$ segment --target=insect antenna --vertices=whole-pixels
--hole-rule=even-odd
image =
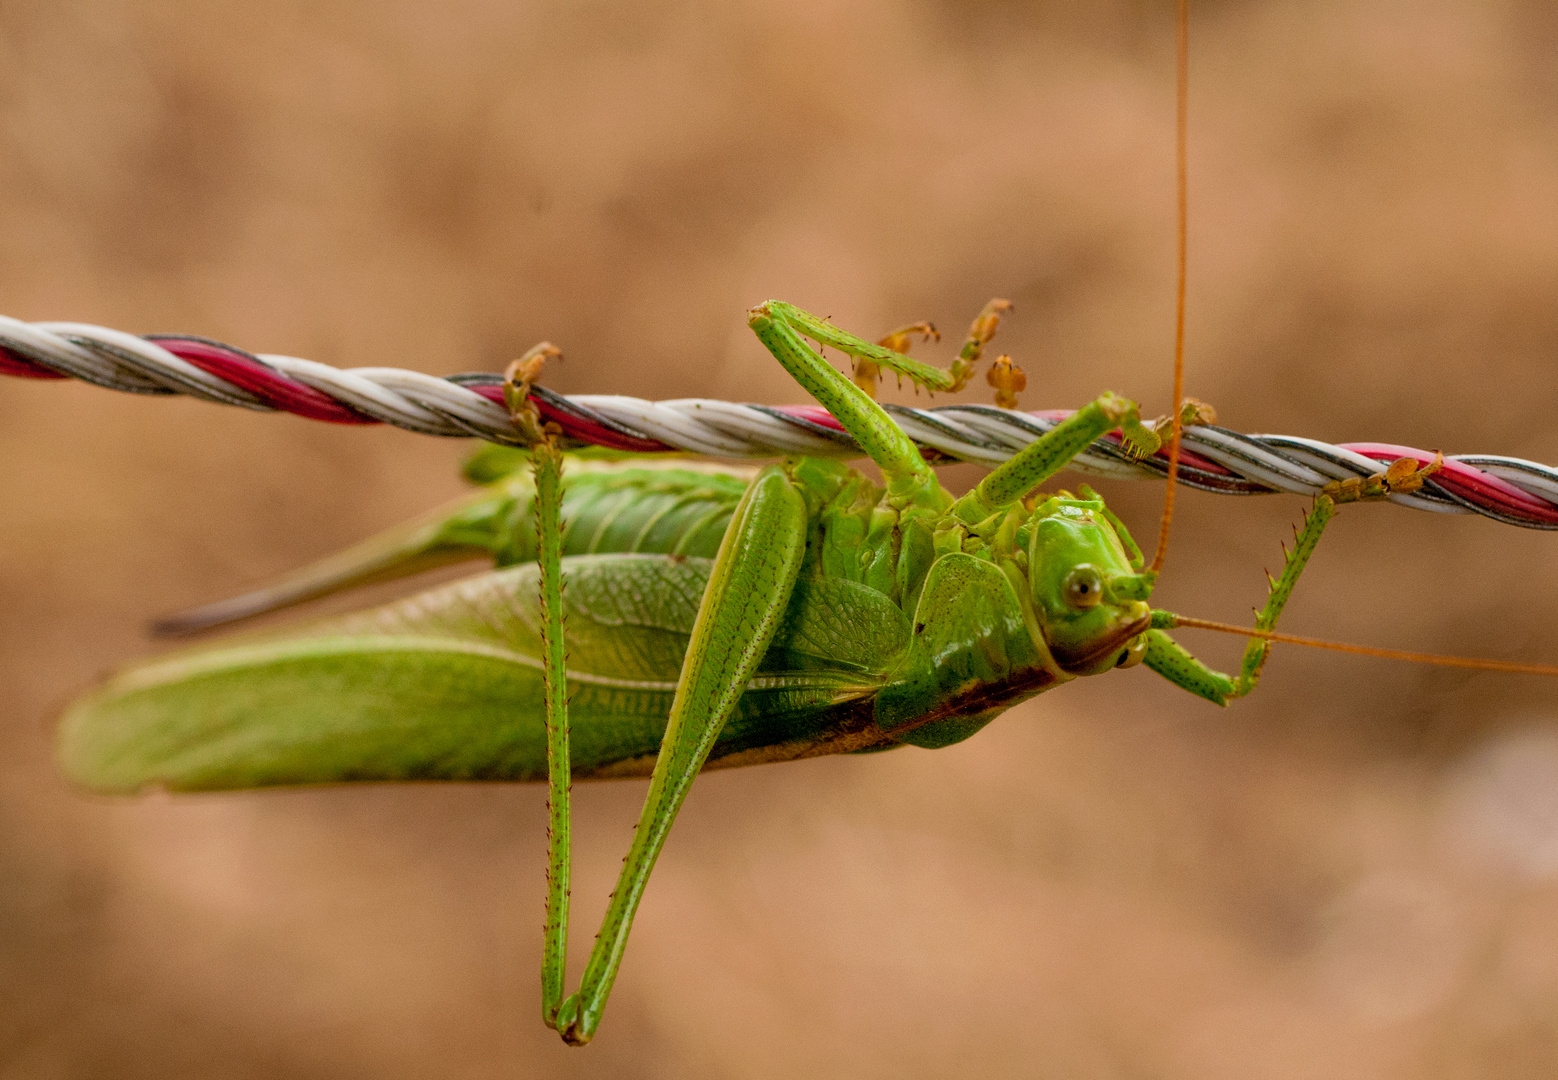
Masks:
[[[1315,639],[1261,629],[1241,627],[1214,621],[1174,615],[1174,627],[1198,628],[1292,644],[1388,659],[1438,666],[1477,669],[1510,673],[1558,676],[1558,666],[1523,663],[1491,659],[1462,657],[1395,650]]]
[[[1187,165],[1189,0],[1177,0],[1176,90],[1177,258],[1176,322],[1175,332],[1172,429],[1168,451],[1167,484],[1157,546],[1149,572],[1154,577],[1160,572],[1166,556],[1178,478],[1183,420],[1183,381],[1188,235],[1188,170]]]

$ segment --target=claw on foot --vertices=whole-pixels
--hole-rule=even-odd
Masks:
[[[1180,423],[1182,428],[1200,425],[1217,424],[1217,413],[1213,406],[1198,399],[1188,397],[1183,400],[1180,410]],[[1171,437],[1173,426],[1173,416],[1165,416],[1152,421],[1148,426],[1165,442]]]
[[[1142,423],[1136,403],[1111,392],[1105,392],[1097,401],[1107,419],[1117,424],[1121,432],[1123,449],[1135,459],[1142,459],[1155,453],[1162,446],[1162,441],[1152,427]]]
[[[988,385],[995,389],[995,404],[1002,409],[1016,409],[1018,402],[1016,395],[1026,388],[1026,378],[1023,370],[1012,362],[1010,356],[1003,354],[996,359],[987,371],[986,378]]]
[[[996,298],[988,302],[971,324],[967,336],[958,356],[953,362],[950,371],[954,384],[950,389],[954,392],[962,389],[973,375],[976,364],[982,353],[983,347],[993,338],[1002,315],[1014,309],[1012,303],[1006,299]]]
[[[980,349],[993,338],[1002,315],[1014,309],[1014,305],[1009,300],[994,298],[988,302],[970,326],[967,338],[962,350],[962,355],[969,360],[977,359]]]
[[[1122,447],[1131,457],[1138,460],[1147,458],[1156,453],[1162,446],[1163,442],[1158,433],[1148,426],[1141,423],[1138,418],[1130,417],[1121,425]]]
[[[537,409],[529,400],[530,389],[538,382],[547,358],[562,358],[562,351],[549,342],[540,342],[522,356],[509,364],[504,373],[504,399],[511,416],[527,445],[534,446],[550,442],[562,430],[554,424],[544,424]]]
[[[1406,494],[1420,489],[1427,478],[1442,470],[1444,463],[1443,453],[1436,451],[1434,459],[1426,464],[1420,464],[1415,458],[1400,458],[1390,464],[1386,470],[1364,478],[1357,477],[1328,483],[1319,494],[1329,497],[1336,503],[1382,499],[1394,494]]]
[[[930,321],[921,321],[900,328],[888,334],[879,340],[877,344],[905,356],[909,353],[914,335],[919,334],[924,342],[940,341],[940,333]]]
[[[877,344],[901,355],[908,355],[914,335],[919,333],[926,342],[940,341],[940,334],[930,321],[921,321],[900,328],[879,339]],[[857,387],[873,397],[876,385],[880,378],[880,365],[870,360],[859,357],[852,357],[853,370],[852,380]]]

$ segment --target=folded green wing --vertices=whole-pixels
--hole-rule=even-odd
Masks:
[[[171,655],[127,669],[69,709],[60,728],[60,755],[65,772],[89,788],[120,792],[151,786],[195,790],[367,780],[544,780],[545,741],[535,568],[529,565],[480,575],[359,614],[317,622],[280,637],[250,637]],[[660,742],[687,639],[708,576],[709,560],[645,555],[596,555],[565,559],[574,769],[580,777],[647,773]],[[885,597],[852,583],[822,580],[798,585],[784,627],[711,760],[782,744],[800,749],[828,735],[842,706],[872,695],[909,636],[902,614]]]

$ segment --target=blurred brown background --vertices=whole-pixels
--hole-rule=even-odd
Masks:
[[[1139,669],[1047,694],[957,748],[720,773],[700,781],[655,876],[600,1038],[569,1052],[537,1020],[545,793],[540,788],[427,786],[108,801],[72,792],[51,769],[51,717],[107,668],[155,650],[141,629],[157,613],[233,593],[453,496],[462,444],[57,384],[4,380],[0,403],[0,1077],[998,1076],[1071,1078],[1544,1077],[1558,1073],[1558,712],[1553,684],[1280,649],[1256,697],[1220,712]],[[956,333],[992,294],[1018,304],[997,342],[1028,368],[1027,408],[1075,406],[1108,386],[1164,409],[1173,322],[1171,3],[597,2],[32,3],[0,1],[0,312],[200,335],[338,364],[493,370],[543,336],[569,351],[547,378],[556,390],[792,402],[801,395],[743,327],[747,305],[782,296],[868,335],[922,317]],[[1236,428],[1558,458],[1558,16],[1542,0],[1198,4],[1193,31],[1189,386]],[[1335,524],[1290,610],[1289,630],[1398,647],[1558,662],[1558,535],[1365,506]],[[1207,617],[1244,618],[1301,502],[1186,495],[1160,602]],[[580,786],[576,944],[587,946],[643,792],[627,783]],[[1152,534],[1160,490],[1119,484],[1105,491],[1140,534]],[[1237,644],[1186,633],[1204,656],[1232,664]]]

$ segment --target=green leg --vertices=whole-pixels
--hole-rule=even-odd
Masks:
[[[1268,600],[1254,622],[1257,630],[1273,631],[1282,611],[1338,504],[1386,498],[1395,493],[1410,493],[1421,488],[1425,480],[1443,467],[1443,456],[1436,454],[1435,460],[1423,466],[1410,457],[1397,460],[1385,470],[1367,477],[1329,483],[1322,490],[1296,536],[1295,548],[1287,553],[1282,574],[1270,584]],[[1238,677],[1232,678],[1205,666],[1162,630],[1181,624],[1180,617],[1166,611],[1154,611],[1145,661],[1148,666],[1178,686],[1220,705],[1251,692],[1256,686],[1272,645],[1270,639],[1251,638],[1245,652]]]
[[[972,323],[958,356],[947,371],[920,366],[921,384],[932,390],[955,392],[965,386],[976,369],[984,347],[992,338],[1003,314],[1012,309],[1010,301],[996,298],[988,302]],[[998,403],[1007,408],[1015,408],[1015,398],[1009,395],[1023,388],[1023,374],[1004,355],[995,362],[997,368],[987,373],[987,379],[998,391]],[[901,355],[907,355],[914,334],[920,334],[927,340],[939,340],[940,336],[932,324],[922,321],[893,331],[875,343]],[[854,384],[873,396],[880,366],[869,357],[851,353],[854,364]],[[808,325],[820,324],[821,332],[831,331],[838,336],[836,328],[788,305],[782,306]],[[839,335],[849,341],[850,335]]]
[[[984,343],[989,340],[999,315],[1011,305],[993,300],[970,329],[969,340],[949,371],[918,362],[891,348],[860,339],[794,306],[772,300],[749,311],[749,324],[763,343],[812,397],[827,408],[885,474],[890,495],[913,498],[919,493],[928,493],[921,502],[932,503],[941,489],[914,444],[862,388],[835,371],[804,339],[836,348],[859,362],[889,368],[931,390],[956,390],[966,384]],[[976,490],[957,502],[953,513],[970,525],[1008,507],[1065,466],[1092,441],[1116,427],[1121,428],[1127,448],[1141,457],[1156,451],[1161,444],[1160,436],[1142,422],[1135,404],[1108,391],[988,475]]]
[[[876,344],[905,356],[909,352],[914,334],[920,334],[926,341],[939,340],[940,336],[935,327],[926,320],[899,328],[884,336]],[[861,357],[852,357],[853,363],[852,383],[873,399],[877,382],[880,376],[879,365],[869,359]]]
[[[837,371],[803,340],[812,339],[857,359],[896,371],[931,390],[954,390],[965,384],[983,343],[988,339],[1003,302],[994,300],[971,329],[969,341],[950,372],[923,364],[887,347],[869,343],[787,303],[771,301],[749,311],[749,324],[762,342],[813,398],[828,409],[884,473],[891,495],[914,497],[917,493],[941,490],[915,445],[867,393]],[[1129,448],[1143,456],[1156,450],[1161,440],[1141,423],[1136,404],[1107,392],[987,476],[976,491],[960,501],[958,515],[971,524],[1009,506],[1061,468],[1095,439],[1115,427],[1122,428]]]
[[[955,392],[967,384],[982,346],[993,332],[1002,301],[994,301],[981,318],[988,322],[989,330],[980,340],[970,338],[950,370],[944,370],[918,361],[887,345],[870,343],[792,305],[779,301],[770,301],[749,311],[749,324],[763,337],[758,321],[771,320],[782,324],[801,336],[838,349],[853,358],[870,362],[902,374],[929,391]],[[924,332],[929,324],[917,324],[888,336],[892,339],[909,332]],[[976,319],[975,328],[984,325]]]
[[[967,524],[975,524],[1010,506],[1067,465],[1096,439],[1118,426],[1122,429],[1128,446],[1141,455],[1154,452],[1159,444],[1158,436],[1141,423],[1137,405],[1110,392],[1105,392],[986,476],[977,487],[954,504],[953,513]]]
[[[560,517],[562,456],[550,443],[542,443],[532,449],[535,484],[539,566],[545,682],[549,794],[548,803],[548,880],[542,976],[542,1016],[547,1025],[555,1028],[564,993],[567,952],[571,854],[571,771],[565,641],[563,624]]]
[[[937,488],[934,474],[912,441],[868,394],[836,370],[802,339],[807,337],[842,350],[846,354],[904,374],[922,385],[935,386],[948,374],[889,349],[851,336],[791,305],[773,300],[749,311],[749,325],[772,354],[815,400],[827,408],[882,471],[892,494],[909,497]]]
[[[568,935],[571,857],[571,768],[561,554],[562,456],[555,444],[556,429],[547,427],[528,399],[530,388],[539,377],[546,360],[561,353],[544,341],[510,364],[505,373],[504,396],[516,425],[526,438],[533,471],[537,533],[536,556],[539,580],[548,762],[548,881],[542,967],[542,1011],[545,1024],[557,1028],[565,985]]]
[[[555,1023],[566,1042],[581,1046],[594,1036],[622,957],[636,910],[654,863],[688,791],[766,651],[789,600],[804,555],[807,517],[803,499],[780,468],[771,466],[760,473],[739,504],[718,553],[696,620],[642,814],[577,993],[564,1001]]]
[[[1167,611],[1154,611],[1145,664],[1178,686],[1221,705],[1250,693],[1257,685],[1272,644],[1268,639],[1253,638],[1248,643],[1238,676],[1233,678],[1209,668],[1173,640],[1163,629],[1178,625],[1178,617]],[[1273,630],[1298,580],[1335,511],[1335,503],[1329,495],[1319,495],[1297,534],[1294,548],[1287,553],[1282,573],[1271,583],[1267,602],[1255,618],[1255,628],[1262,630]]]

